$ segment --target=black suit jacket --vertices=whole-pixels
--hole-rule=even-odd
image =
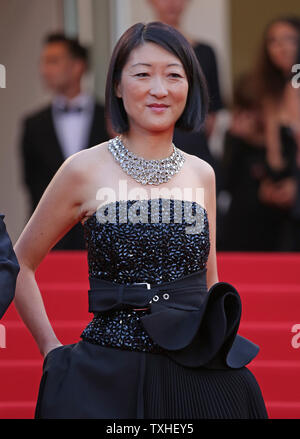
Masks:
[[[15,293],[16,280],[20,269],[10,238],[6,230],[5,224],[3,220],[5,216],[2,214],[0,214],[0,319],[2,318],[5,312],[12,301],[14,297]]]
[[[23,179],[28,189],[31,200],[31,212],[32,214],[45,190],[53,177],[65,159],[63,152],[56,133],[52,113],[50,105],[34,114],[24,119],[23,124],[23,130],[21,142],[21,154],[23,161]],[[104,109],[102,105],[96,102],[87,148],[91,147],[105,141],[109,138],[105,125]],[[82,225],[78,223],[59,241],[53,249],[58,250],[79,250],[84,249],[84,242]]]

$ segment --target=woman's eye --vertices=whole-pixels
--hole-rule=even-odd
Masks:
[[[168,75],[174,78],[181,78],[182,76],[180,74],[176,73],[171,73]]]
[[[142,72],[135,75],[135,76],[139,77],[143,77],[148,76],[148,73],[146,72]]]

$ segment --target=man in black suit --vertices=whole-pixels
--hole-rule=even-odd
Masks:
[[[88,68],[88,56],[87,49],[81,46],[77,40],[68,38],[61,34],[52,34],[46,37],[42,51],[40,67],[42,76],[46,85],[55,94],[52,103],[36,113],[25,118],[23,122],[23,130],[21,146],[24,180],[29,192],[31,200],[31,213],[34,211],[42,195],[56,172],[66,158],[82,149],[91,147],[109,139],[105,125],[104,108],[89,94],[82,92],[81,85],[82,78]],[[78,222],[52,249],[56,250],[79,250],[84,249],[84,241],[82,225]]]
[[[12,301],[14,297],[15,293],[16,279],[20,269],[15,253],[13,249],[11,241],[7,232],[5,224],[3,220],[5,216],[2,214],[0,214],[0,319],[2,318],[8,307]]]

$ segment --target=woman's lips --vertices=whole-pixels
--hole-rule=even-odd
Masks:
[[[166,110],[169,106],[164,104],[152,104],[148,105],[149,108],[156,113],[160,113]]]

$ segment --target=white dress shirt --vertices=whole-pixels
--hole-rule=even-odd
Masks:
[[[52,111],[54,124],[57,136],[63,151],[65,158],[87,147],[88,143],[91,126],[94,110],[95,102],[93,97],[85,93],[81,93],[69,101],[65,96],[59,95],[55,97],[52,103]],[[71,110],[69,111],[65,110],[67,106]]]

